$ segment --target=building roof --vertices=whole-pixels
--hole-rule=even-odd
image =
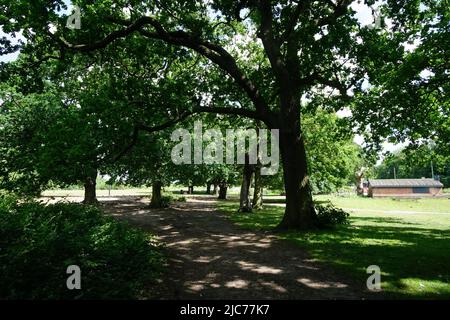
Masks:
[[[369,186],[382,188],[385,187],[435,187],[439,188],[444,186],[442,183],[436,180],[428,178],[423,178],[421,179],[369,179]]]

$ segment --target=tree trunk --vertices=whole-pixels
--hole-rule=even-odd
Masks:
[[[256,121],[256,127],[258,131],[257,133],[258,137],[258,141],[257,148],[258,153],[257,164],[254,169],[255,173],[254,184],[254,190],[252,204],[253,209],[257,210],[262,209],[263,203],[263,187],[262,183],[261,170],[262,166],[260,156],[259,157],[260,149],[260,140],[259,131],[261,127],[261,125],[260,121]]]
[[[151,202],[150,206],[153,208],[161,208],[162,206],[162,197],[161,193],[162,183],[159,181],[154,181],[152,185],[152,195]]]
[[[239,212],[251,212],[252,210],[252,204],[250,200],[250,190],[253,173],[253,166],[249,163],[249,159],[248,152],[245,156],[245,160],[246,160],[244,165],[243,172],[242,182],[240,192],[240,205]]]
[[[212,193],[213,195],[217,195],[218,191],[218,184],[216,183],[213,184],[213,189]]]
[[[355,173],[355,177],[356,191],[358,196],[363,196],[364,192],[363,183],[364,170],[362,168]]]
[[[94,172],[96,173],[91,175],[93,176],[88,177],[85,179],[84,188],[84,199],[82,203],[84,204],[91,205],[96,205],[99,203],[96,196],[96,182],[97,172]]]
[[[208,182],[206,186],[206,193],[209,195],[211,192],[211,184]]]
[[[315,228],[317,216],[314,209],[307,167],[307,160],[304,142],[299,123],[295,120],[289,127],[280,129],[280,148],[283,165],[285,190],[286,194],[286,206],[285,213],[282,220],[278,226],[279,229],[301,229],[303,230]]]
[[[219,194],[218,199],[225,200],[227,199],[227,192],[228,186],[226,182],[219,184]]]
[[[263,187],[262,182],[261,171],[260,173],[261,167],[257,166],[255,171],[254,180],[254,192],[253,196],[252,205],[253,209],[257,210],[262,209],[263,205]]]

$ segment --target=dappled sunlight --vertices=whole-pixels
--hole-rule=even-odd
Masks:
[[[416,199],[410,203],[405,199],[398,201],[390,199],[380,199],[370,203],[370,199],[351,198],[333,198],[332,200],[349,206],[351,200],[357,205],[366,205],[378,211],[356,209],[350,213],[351,225],[339,227],[333,230],[320,230],[313,232],[289,232],[279,233],[278,237],[289,241],[307,249],[313,262],[321,262],[337,267],[337,269],[362,282],[367,279],[366,267],[374,264],[381,267],[383,292],[406,298],[432,297],[433,298],[450,297],[450,254],[450,213],[450,199]],[[236,213],[236,204],[228,203],[219,203],[220,209],[229,212],[230,219],[247,229],[258,230],[269,230],[277,225],[282,216],[284,208],[279,206],[267,206],[263,209],[251,214]],[[302,277],[301,284],[310,287],[319,288],[324,284],[317,281],[309,282],[307,277]],[[396,203],[402,210],[383,211],[388,206]],[[318,200],[324,202],[325,196]],[[415,203],[420,206],[415,208]]]
[[[260,243],[256,242],[252,243],[245,240],[235,240],[230,242],[230,241],[225,240],[226,242],[226,246],[230,248],[242,247],[249,246],[260,248],[268,248],[270,247],[270,243]]]
[[[350,220],[352,224],[334,229],[303,233],[299,232],[287,232],[278,234],[279,238],[288,240],[308,250],[312,257],[313,261],[325,263],[332,265],[345,274],[362,282],[367,279],[366,267],[374,264],[380,266],[382,275],[383,289],[385,293],[407,298],[430,297],[450,297],[450,267],[450,215],[442,211],[448,210],[448,206],[437,213],[430,212],[396,213],[388,212],[375,213],[356,211],[351,213]],[[246,229],[267,230],[276,226],[282,216],[284,208],[271,206],[252,214],[244,214],[236,213],[231,203],[221,203],[220,208],[228,212],[231,219]],[[396,201],[389,199],[382,199],[381,206],[385,203],[400,203],[403,209],[409,204],[406,200]],[[300,284],[320,288],[320,281],[311,285],[308,281],[302,281]],[[420,208],[430,208],[425,200],[419,200]],[[450,203],[445,199],[435,199],[433,203]],[[359,201],[364,204],[370,200],[364,199]],[[309,279],[307,276],[300,279]]]
[[[340,243],[345,244],[349,244],[353,245],[356,244],[360,244],[364,246],[382,246],[386,247],[395,246],[413,246],[416,244],[413,242],[408,242],[395,239],[390,239],[368,238],[354,238],[351,240],[345,240]]]
[[[313,261],[301,248],[278,239],[276,235],[265,231],[261,232],[247,231],[228,221],[225,214],[216,210],[217,204],[209,199],[189,197],[187,202],[174,203],[169,209],[151,209],[147,204],[136,202],[128,197],[120,201],[104,204],[106,212],[157,234],[158,238],[165,243],[165,247],[168,253],[168,272],[165,283],[176,298],[187,299],[208,298],[245,299],[311,299],[360,298],[370,295],[365,288],[365,282],[355,283],[350,278],[339,276],[332,270]],[[299,282],[294,279],[309,279],[309,282]],[[329,286],[329,291],[320,290],[325,286]],[[268,219],[277,219],[274,214]]]
[[[257,265],[256,264],[244,261],[237,261],[238,264],[243,270],[247,270],[252,271],[258,273],[277,274],[281,273],[282,271],[283,270],[267,266]]]
[[[173,246],[182,246],[196,244],[200,243],[200,240],[195,238],[190,238],[188,239],[179,241],[171,243],[170,245]]]
[[[418,292],[422,295],[426,296],[430,295],[439,297],[440,296],[444,297],[450,295],[450,286],[449,279],[445,279],[431,280],[419,278],[403,278],[393,284],[387,283],[386,286],[393,286],[393,289],[398,288],[403,288],[401,289],[408,293],[413,293]],[[442,274],[440,278],[443,278]],[[447,281],[447,283],[444,282]]]
[[[189,290],[197,292],[201,291],[205,289],[205,285],[197,283],[190,283],[188,282],[184,284]]]
[[[193,260],[194,262],[203,263],[210,263],[217,260],[221,258],[221,256],[201,256]]]
[[[270,289],[276,291],[280,293],[287,293],[288,291],[283,287],[273,282],[261,282],[261,286],[262,285],[269,288]]]
[[[225,285],[226,287],[231,288],[243,289],[248,288],[249,284],[249,282],[245,280],[240,279],[236,279],[236,280],[226,282]]]
[[[347,285],[340,283],[326,282],[328,283],[323,282],[313,281],[311,279],[303,278],[299,278],[301,279],[297,279],[296,281],[302,284],[315,289],[320,289],[339,288],[343,288],[347,287]]]

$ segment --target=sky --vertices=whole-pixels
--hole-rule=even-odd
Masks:
[[[358,20],[361,25],[367,25],[373,23],[374,20],[372,14],[372,10],[362,2],[356,1],[351,4],[351,8],[356,12],[355,16]],[[400,149],[407,144],[394,144],[386,142],[383,145],[383,151],[394,151]],[[8,54],[9,55],[0,56],[0,62],[8,62],[16,60],[19,54],[19,52]],[[341,117],[346,117],[351,116],[351,111],[348,109],[337,111],[337,115]],[[71,12],[71,0],[64,0],[65,4],[70,8],[61,12],[61,14],[68,14],[68,12]],[[363,145],[364,141],[363,137],[359,135],[356,135],[354,141],[358,144]],[[2,31],[0,26],[0,37],[6,36],[5,35]],[[22,36],[18,35],[18,40]],[[6,37],[11,39],[7,34]],[[387,22],[387,23],[389,27],[389,22]]]
[[[0,56],[0,62],[8,62],[16,60],[19,54],[19,52],[9,54]],[[0,37],[4,37],[5,36],[10,40],[14,40],[7,34],[3,33],[2,27],[0,25]],[[15,40],[12,44],[16,44]],[[21,38],[20,36],[19,34],[19,38]]]

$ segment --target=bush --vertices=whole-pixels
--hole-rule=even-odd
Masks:
[[[159,204],[158,208],[167,208],[174,202],[187,202],[186,197],[182,196],[177,196],[171,193],[164,193],[161,197],[160,202],[160,206]]]
[[[349,224],[349,214],[343,210],[339,208],[337,208],[330,204],[325,205],[316,205],[316,209],[318,220],[318,224],[320,228],[331,228],[337,225],[342,225]]]
[[[9,198],[1,197],[0,205],[0,299],[106,299],[135,298],[140,297],[146,285],[154,282],[162,270],[162,255],[154,238],[123,223],[106,216],[96,207],[62,203],[47,206],[34,202],[17,203]],[[69,276],[65,271],[69,265],[78,265],[81,270],[81,290],[67,290],[66,281]]]
[[[187,201],[186,197],[182,196],[175,196],[174,199],[174,201],[179,202],[185,202]]]
[[[325,179],[319,179],[317,180],[312,178],[311,181],[311,192],[316,195],[317,194],[327,194],[335,192],[337,188],[334,184],[329,181]]]
[[[169,194],[166,194],[161,196],[160,205],[162,208],[166,208],[170,206],[170,205],[173,201],[173,196]]]
[[[0,189],[0,212],[3,210],[8,210],[15,205],[18,201],[18,197],[15,195],[7,191],[3,190]]]

